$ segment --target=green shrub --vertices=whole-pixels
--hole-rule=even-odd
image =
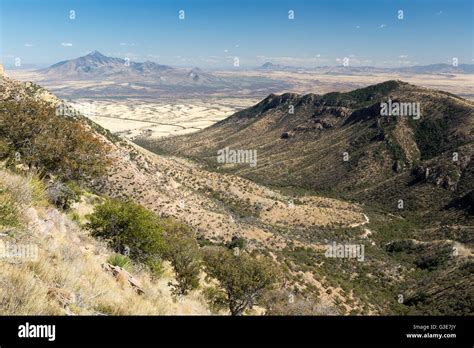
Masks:
[[[206,301],[208,302],[210,311],[215,314],[217,314],[222,310],[228,308],[227,302],[227,298],[225,293],[222,289],[212,286],[208,286],[203,289],[203,294]]]
[[[225,293],[226,304],[232,315],[240,315],[247,309],[251,309],[263,292],[272,286],[277,281],[276,267],[274,263],[268,259],[263,257],[259,258],[253,257],[246,253],[242,253],[236,255],[231,251],[225,248],[207,248],[204,253],[204,260],[207,274],[212,277],[218,280],[222,293],[217,297],[222,298]]]
[[[2,160],[6,158],[10,155],[11,150],[6,141],[0,139],[0,160]]]
[[[168,283],[172,288],[173,295],[185,295],[191,290],[196,289],[199,285],[199,277],[201,266],[201,258],[198,244],[194,234],[188,226],[171,219],[166,219],[164,226],[166,231],[164,235],[167,246],[166,251],[166,257],[171,263],[176,274],[176,283]]]
[[[130,271],[131,269],[132,264],[130,258],[124,255],[118,254],[112,254],[107,260],[107,262],[114,266],[118,266]]]
[[[245,243],[246,245],[245,239],[241,237],[233,236],[231,240],[227,245],[228,248],[231,249],[238,248],[239,250],[243,250],[245,247]]]
[[[81,223],[81,219],[79,214],[77,212],[73,211],[74,212],[70,212],[69,215],[70,219],[75,222],[79,224]]]
[[[104,175],[109,161],[106,156],[109,151],[109,147],[99,140],[80,120],[70,117],[58,116],[54,107],[47,103],[29,100],[7,101],[0,102],[0,123],[1,157],[18,153],[18,159],[10,158],[10,162],[17,164],[18,160],[30,168],[36,168],[42,174],[53,174],[62,179],[68,180],[73,179],[83,179],[96,178]]]
[[[162,260],[165,253],[165,242],[163,236],[164,230],[159,218],[153,213],[141,206],[131,202],[123,202],[116,200],[109,200],[104,203],[96,207],[93,213],[86,217],[90,220],[86,225],[92,236],[106,240],[110,247],[118,252],[122,252],[128,248],[130,258],[146,265],[155,273],[160,273],[162,269]]]

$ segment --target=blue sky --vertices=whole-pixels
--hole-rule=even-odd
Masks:
[[[12,0],[0,0],[1,21],[0,44],[1,61],[9,67],[19,56],[23,65],[34,64],[44,65],[80,56],[97,49],[105,54],[140,61],[149,60],[176,66],[197,66],[205,68],[231,68],[235,57],[239,57],[241,67],[256,66],[268,61],[278,64],[305,66],[339,65],[344,57],[349,58],[351,65],[369,65],[382,67],[439,63],[450,63],[453,57],[457,57],[460,63],[473,63],[473,6],[474,0],[245,0]],[[178,16],[180,10],[185,10],[185,20],[180,20]],[[290,20],[287,13],[294,10],[294,19]],[[398,19],[398,10],[403,10],[403,19]],[[70,19],[70,10],[75,11],[75,19]]]

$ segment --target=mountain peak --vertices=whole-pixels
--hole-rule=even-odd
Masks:
[[[91,51],[88,55],[87,53],[87,56],[96,57],[106,57],[103,54],[96,50]]]

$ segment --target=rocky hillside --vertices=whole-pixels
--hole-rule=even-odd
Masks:
[[[295,215],[289,215],[285,208],[292,203],[291,198],[237,177],[229,176],[219,176],[201,169],[193,163],[157,156],[133,145],[107,131],[79,114],[65,115],[55,113],[63,103],[55,97],[54,102],[41,97],[46,91],[37,85],[17,82],[4,76],[1,83],[0,123],[8,126],[0,130],[1,159],[8,169],[28,175],[38,175],[52,197],[53,204],[71,216],[76,222],[66,221],[59,234],[47,233],[45,238],[63,238],[75,234],[79,239],[86,238],[86,245],[94,240],[83,230],[87,219],[82,210],[90,211],[101,205],[103,200],[114,199],[124,202],[134,201],[156,214],[164,223],[169,216],[185,223],[197,232],[201,247],[225,247],[233,240],[238,240],[243,252],[262,253],[268,246],[280,251],[288,245],[305,245],[284,234],[284,229],[295,223],[308,226],[357,225],[365,223],[365,218],[360,208],[345,202],[319,197],[312,197],[294,204]],[[327,288],[333,288],[330,294],[308,303],[307,310],[318,314],[332,306],[333,298],[344,298],[335,285],[326,284]],[[71,293],[79,285],[73,282],[50,284],[47,280],[40,287],[42,297],[49,287]],[[95,311],[88,306],[77,313],[103,313],[120,314],[143,313],[136,307]],[[93,194],[98,197],[98,201],[86,203],[85,207],[79,205],[78,210],[68,202],[71,195],[77,199],[77,188],[81,196]],[[201,294],[207,284],[205,280],[199,287],[200,291],[189,294],[191,302],[195,297],[196,315],[203,312],[198,308]],[[138,263],[137,270],[131,274],[143,285],[149,275]],[[298,270],[287,274],[291,280],[287,286],[298,284],[304,289],[307,280],[297,280]],[[52,207],[46,209],[33,207],[40,216],[37,223],[43,223]],[[176,283],[165,262],[165,277],[160,276],[160,285],[165,280]],[[98,272],[105,258],[103,254],[91,272]],[[34,244],[41,245],[34,232],[28,235]],[[173,309],[161,309],[166,313],[182,313],[172,305]],[[30,224],[29,217],[21,217],[21,226]],[[72,250],[84,247],[81,243],[67,245]],[[27,212],[30,206],[18,205],[19,211]],[[114,277],[118,273],[105,264],[105,273],[110,270]],[[105,254],[111,255],[123,250],[109,249]],[[309,279],[311,283],[324,287],[317,279]],[[213,313],[227,313],[221,309],[213,308]],[[160,296],[171,291],[169,287],[162,290]],[[26,92],[31,85],[37,93]],[[60,210],[52,214],[61,215],[58,219],[64,219]],[[263,312],[256,305],[253,313]],[[83,254],[75,254],[79,263]],[[157,307],[150,306],[147,312],[154,311]],[[303,219],[309,212],[312,219]],[[49,305],[39,302],[42,307]],[[11,291],[3,297],[11,296]],[[24,313],[32,313],[27,308]],[[88,161],[91,165],[83,166]],[[159,296],[151,289],[152,294]]]
[[[1,254],[0,263],[0,312],[4,315],[120,315],[211,314],[200,292],[194,292],[180,302],[173,297],[168,284],[175,281],[175,276],[170,264],[165,264],[164,273],[158,279],[136,264],[126,269],[114,264],[115,252],[105,244],[91,237],[80,225],[85,218],[102,199],[98,196],[86,192],[66,213],[48,203],[46,188],[37,177],[14,174],[4,169],[0,169],[0,249]],[[27,257],[19,256],[19,250],[29,251]],[[6,220],[5,209],[11,211]]]
[[[432,313],[453,314],[472,313],[472,300],[469,296],[472,262],[472,225],[459,223],[455,226],[419,226],[412,219],[364,204],[335,197],[325,197],[297,187],[270,187],[243,177],[246,170],[253,176],[267,159],[258,152],[258,166],[239,168],[226,165],[217,172],[192,160],[153,153],[121,139],[78,114],[71,118],[55,114],[56,104],[40,96],[48,93],[36,85],[31,85],[37,93],[28,93],[28,85],[2,77],[0,112],[0,155],[9,172],[5,172],[0,197],[12,208],[0,210],[6,240],[37,244],[47,264],[21,263],[4,266],[9,283],[23,275],[15,284],[29,290],[15,298],[16,285],[5,290],[1,295],[10,313],[66,313],[70,314],[207,313],[230,313],[226,309],[215,307],[225,299],[224,285],[231,286],[241,280],[268,279],[269,270],[278,271],[278,283],[253,299],[245,314],[421,314]],[[352,105],[338,105],[339,95],[325,96],[337,105],[324,108],[326,122],[316,116],[313,122],[301,116],[315,105],[296,106],[292,115],[300,120],[295,123],[283,113],[285,102],[304,98],[295,95],[271,96],[255,107],[239,113],[201,133],[218,131],[222,126],[229,134],[229,141],[250,143],[275,137],[275,156],[283,156],[284,149],[297,160],[306,153],[289,146],[293,140],[295,146],[304,144],[299,137],[309,140],[312,133],[330,131],[324,124],[335,118],[334,126],[344,130],[334,134],[341,137],[350,130],[365,131],[367,120],[356,113],[344,114]],[[326,257],[328,243],[350,243],[366,249],[361,259]],[[115,267],[123,265],[123,239],[139,246],[132,249],[133,265],[126,273]],[[188,280],[193,287],[181,303],[171,296],[177,282]],[[119,226],[131,226],[106,243],[93,238],[89,230],[93,219],[94,235],[105,235]],[[23,195],[14,192],[17,186],[30,187],[34,200],[18,201]],[[152,272],[156,256],[165,258],[163,274],[158,276]],[[197,153],[208,151],[204,141],[196,144]],[[396,173],[390,155],[386,153],[387,161],[391,160],[386,173]],[[188,230],[196,234],[198,240],[181,237]],[[199,257],[203,256],[205,270],[196,270]],[[85,274],[95,274],[98,282],[90,284]],[[288,125],[271,127],[273,117]],[[224,250],[221,255],[209,257],[209,250]],[[244,132],[246,138],[240,139],[231,132]],[[118,298],[106,293],[104,287],[111,288]],[[362,97],[357,93],[351,97],[359,104]],[[301,125],[312,128],[306,131],[294,129]],[[22,174],[22,178],[12,177],[11,170]],[[342,186],[337,189],[346,194],[352,192]],[[117,218],[133,220],[114,224]],[[453,283],[465,285],[453,291]],[[389,126],[386,134],[397,134]],[[273,147],[260,144],[270,153]],[[45,190],[49,199],[40,198]],[[25,234],[18,226],[27,227]],[[23,183],[11,186],[10,181]],[[463,209],[463,203],[453,209]],[[163,254],[149,254],[155,250]],[[399,302],[400,293],[405,301]]]
[[[109,151],[120,146],[113,143],[118,139],[80,115],[72,117],[59,115],[53,111],[63,102],[42,88],[32,83],[22,83],[1,75],[0,83],[0,228],[0,313],[11,315],[126,315],[207,314],[211,313],[201,291],[194,291],[179,299],[173,294],[170,285],[176,283],[176,273],[169,261],[164,261],[159,277],[141,264],[119,254],[104,241],[92,237],[85,227],[89,214],[110,198],[93,192],[95,186],[100,185],[103,171],[90,171],[90,166],[84,170],[77,166],[79,162],[86,163],[92,158],[96,158],[104,168],[113,164],[101,157],[103,149]]]
[[[465,218],[472,206],[473,179],[472,172],[474,109],[473,103],[447,93],[424,89],[398,81],[390,81],[347,93],[333,93],[322,95],[309,94],[302,96],[294,94],[270,95],[255,106],[240,112],[202,131],[188,135],[151,142],[144,139],[138,143],[156,152],[185,156],[205,162],[211,168],[239,175],[267,185],[304,189],[330,196],[356,200],[394,212],[420,212],[428,220],[447,217],[453,220]],[[217,151],[226,147],[233,149],[256,150],[258,155],[258,166],[223,164],[218,164]],[[392,104],[403,103],[417,103],[420,108],[420,116],[386,116],[381,114],[381,103],[388,103],[390,99]],[[398,209],[398,200],[404,200],[404,209]]]
[[[285,258],[306,266],[317,280],[324,276],[330,281],[338,272],[338,284],[346,291],[361,292],[360,285],[372,297],[371,304],[380,301],[389,305],[380,313],[388,312],[445,314],[471,313],[474,307],[468,284],[472,282],[472,255],[474,228],[472,216],[474,180],[472,171],[474,104],[451,94],[421,88],[398,81],[390,81],[347,93],[301,96],[296,94],[270,95],[255,106],[244,110],[204,130],[188,135],[158,140],[138,139],[138,144],[162,155],[184,156],[200,162],[203,168],[228,175],[237,175],[295,197],[298,201],[315,194],[360,203],[368,219],[366,224],[351,230],[290,225],[284,235],[307,242],[314,247],[327,240],[349,240],[367,243],[370,256],[364,265],[334,264],[307,249],[291,248],[284,251]],[[227,149],[256,151],[257,164],[219,162],[219,151]],[[385,116],[383,110],[390,103],[414,103],[420,107],[419,112],[403,116]],[[382,288],[402,295],[402,307],[392,303],[387,292],[377,293]],[[323,271],[331,264],[331,274]]]

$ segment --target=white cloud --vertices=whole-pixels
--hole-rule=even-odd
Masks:
[[[408,55],[400,55],[399,58],[406,59],[404,58],[408,58]]]
[[[33,47],[34,45],[30,43],[25,43],[24,46],[27,47]]]
[[[71,43],[64,43],[64,42],[60,44],[64,47],[71,47],[74,45]]]
[[[386,24],[382,24],[378,27],[382,29],[387,27],[387,25]]]

